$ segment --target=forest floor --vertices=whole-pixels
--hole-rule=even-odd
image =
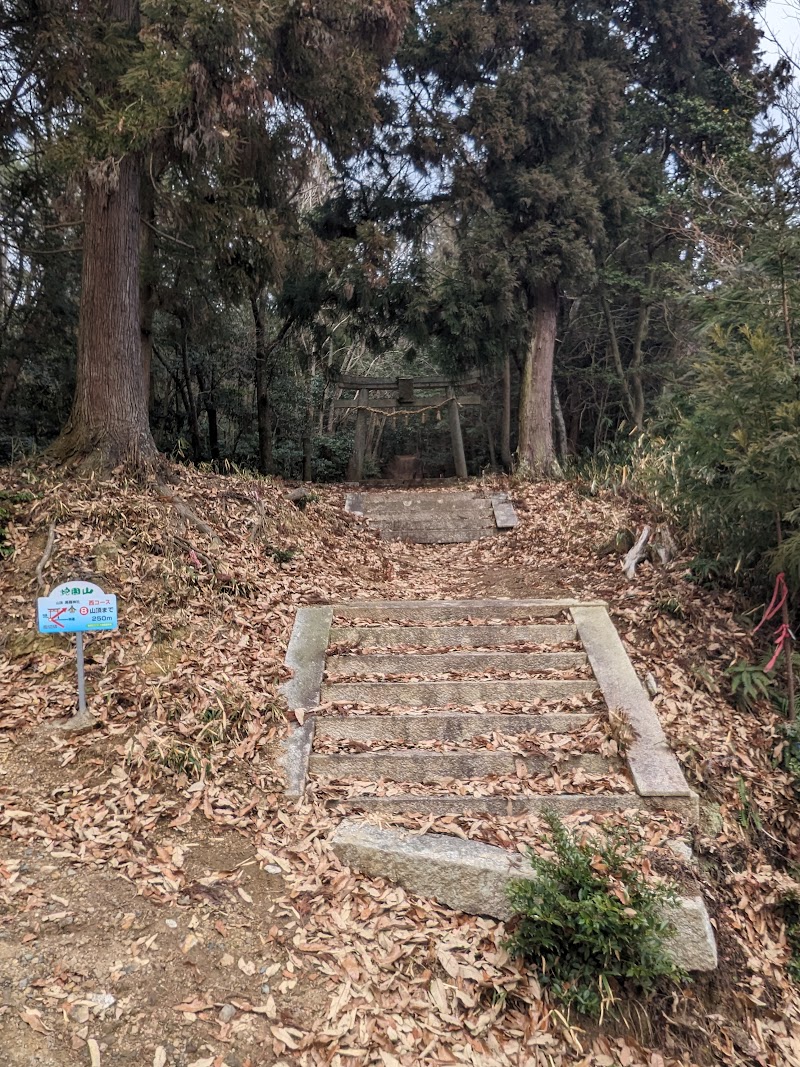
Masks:
[[[800,823],[792,780],[775,766],[782,742],[777,714],[767,702],[746,713],[731,703],[725,669],[736,659],[755,659],[750,622],[733,596],[686,581],[688,553],[665,567],[641,564],[633,582],[625,581],[616,556],[599,557],[596,549],[620,527],[639,528],[648,516],[645,501],[568,483],[495,486],[510,491],[521,522],[514,532],[467,545],[423,546],[382,541],[344,510],[342,489],[315,486],[316,499],[300,512],[281,483],[177,469],[171,491],[116,481],[63,482],[44,466],[0,471],[7,557],[0,565],[0,1043],[7,1067],[185,1067],[491,1065],[663,1067],[716,1064],[800,1065],[800,996],[786,973],[790,954],[780,906],[800,857]],[[276,756],[286,728],[277,687],[288,675],[282,661],[297,605],[365,598],[455,598],[472,596],[605,598],[640,676],[652,671],[661,687],[655,706],[690,781],[700,794],[703,816],[693,838],[703,891],[717,930],[721,968],[641,1006],[631,1002],[601,1029],[552,1011],[535,980],[506,958],[502,924],[460,914],[342,869],[326,841],[337,820],[319,795],[302,804],[285,801]],[[120,598],[120,629],[87,642],[88,691],[97,728],[67,736],[55,725],[75,707],[75,656],[66,639],[39,636],[34,629],[34,598],[69,577],[90,578]],[[535,834],[536,818],[484,819],[427,820],[428,827],[489,840]],[[56,539],[39,588],[36,575],[54,521]]]

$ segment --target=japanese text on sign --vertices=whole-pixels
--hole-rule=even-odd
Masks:
[[[37,618],[38,628],[41,633],[71,633],[89,631],[113,630],[117,628],[117,597],[113,594],[107,594],[99,587],[89,582],[67,581],[54,588],[48,597],[40,597],[37,601]]]

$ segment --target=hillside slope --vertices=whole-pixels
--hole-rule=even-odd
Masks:
[[[0,590],[5,608],[0,629],[0,896],[0,979],[7,991],[0,1012],[0,1039],[9,1064],[114,1065],[417,1064],[800,1064],[800,1000],[786,973],[789,954],[778,901],[793,884],[787,872],[800,858],[796,797],[789,776],[774,767],[780,726],[770,705],[745,714],[730,703],[724,670],[735,658],[756,658],[734,599],[685,581],[686,557],[661,568],[644,563],[632,583],[623,579],[616,556],[599,557],[596,548],[619,528],[642,526],[645,504],[609,495],[591,497],[572,484],[508,485],[522,523],[514,533],[469,545],[422,546],[383,542],[343,510],[343,491],[323,486],[301,512],[281,484],[175,468],[170,486],[59,481],[47,467],[0,471],[7,557],[0,567]],[[620,1023],[588,1034],[546,1007],[535,982],[508,962],[498,924],[422,905],[394,887],[343,873],[325,840],[335,821],[321,797],[298,807],[283,800],[275,752],[286,728],[277,687],[286,676],[283,658],[297,604],[369,598],[488,597],[604,597],[641,676],[652,671],[661,688],[656,702],[665,730],[702,802],[704,818],[694,840],[704,892],[718,929],[721,969]],[[41,573],[46,590],[67,577],[90,578],[120,598],[120,629],[87,642],[87,680],[96,729],[74,736],[55,727],[75,706],[74,653],[63,638],[40,637],[33,630],[37,576],[52,526],[55,546]],[[521,844],[539,832],[535,818],[425,820],[428,828]]]

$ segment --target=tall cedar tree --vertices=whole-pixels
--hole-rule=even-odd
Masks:
[[[607,222],[621,217],[630,196],[626,166],[621,166],[623,109],[635,103],[652,114],[636,150],[655,154],[662,168],[676,165],[678,152],[695,134],[681,130],[676,138],[664,125],[672,96],[700,91],[724,107],[733,93],[734,80],[752,69],[757,36],[748,17],[720,0],[649,0],[620,7],[600,0],[493,0],[434,0],[417,8],[401,59],[408,89],[417,162],[435,162],[442,150],[451,158],[451,194],[467,234],[478,226],[486,251],[465,266],[473,272],[489,261],[486,303],[514,305],[522,339],[518,461],[534,473],[549,473],[555,466],[551,411],[552,379],[560,297],[567,289],[580,292],[592,285]],[[508,291],[497,294],[497,280],[504,277]],[[494,341],[488,337],[477,342],[490,352]],[[490,326],[496,317],[490,311],[482,319]]]
[[[0,32],[15,78],[11,98],[0,113],[4,131],[24,124],[38,131],[37,145],[48,133],[46,149],[82,179],[84,203],[82,288],[78,332],[77,380],[71,415],[55,447],[56,455],[101,465],[147,467],[157,458],[147,414],[147,384],[140,338],[140,228],[141,184],[150,176],[144,164],[157,144],[160,152],[202,163],[237,153],[240,125],[267,126],[272,117],[288,110],[302,115],[310,134],[336,155],[352,151],[375,118],[373,100],[382,69],[393,53],[407,15],[406,0],[322,0],[314,5],[283,0],[223,0],[213,5],[204,0],[93,0],[77,9],[61,0],[43,7],[35,0],[13,0],[0,21]]]

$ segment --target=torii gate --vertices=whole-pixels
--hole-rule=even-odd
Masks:
[[[392,415],[418,412],[448,407],[454,464],[457,478],[465,480],[468,476],[460,419],[460,406],[480,406],[482,402],[479,394],[456,395],[456,384],[460,387],[477,385],[480,379],[475,376],[454,383],[449,377],[437,376],[415,378],[401,377],[385,379],[349,376],[336,378],[336,384],[343,389],[356,391],[355,399],[338,399],[333,401],[334,409],[356,409],[355,439],[347,473],[348,481],[362,481],[367,438],[368,416],[370,412]],[[393,392],[394,396],[369,399],[370,392]],[[419,389],[435,395],[419,396]],[[435,394],[446,394],[441,401]]]

